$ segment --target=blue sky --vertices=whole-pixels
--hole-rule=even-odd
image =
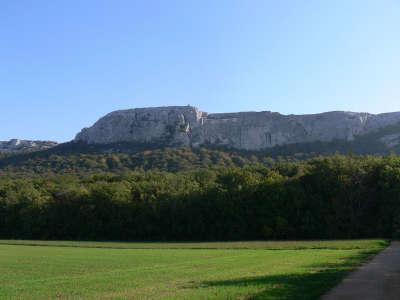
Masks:
[[[192,104],[208,112],[270,110],[285,113],[313,113],[332,110],[366,111],[375,113],[400,110],[400,0],[355,0],[315,1],[311,0],[271,1],[242,0],[194,1],[73,0],[63,1],[1,0],[0,5],[0,140],[12,138],[70,140],[82,127],[89,126],[101,116],[113,110],[137,107]]]

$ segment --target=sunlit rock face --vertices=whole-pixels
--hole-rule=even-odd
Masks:
[[[222,146],[247,150],[260,150],[280,145],[309,142],[342,140],[351,141],[357,136],[361,135],[400,121],[400,112],[374,115],[366,113],[342,112],[340,111],[306,115],[284,115],[268,111],[256,112],[221,113],[209,114],[191,106],[175,106],[171,107],[139,108],[112,112],[99,120],[92,127],[83,129],[74,140],[94,144],[105,144],[121,142],[154,143],[172,146],[199,146],[203,145]]]
[[[161,107],[159,108],[144,108],[116,111],[107,115],[102,118],[91,127],[83,129],[77,136],[76,140],[92,143],[103,144],[121,142],[130,142],[149,143],[160,142],[169,144],[188,145],[191,143],[191,131],[196,127],[201,126],[202,113],[192,107]]]
[[[26,140],[16,139],[12,139],[8,141],[0,141],[0,153],[13,153],[28,152],[44,150],[51,148],[57,145],[57,142],[49,141],[36,141]]]

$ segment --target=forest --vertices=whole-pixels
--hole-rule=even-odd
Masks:
[[[263,158],[259,156],[222,154],[217,151],[201,150],[194,154],[183,150],[179,152],[150,152],[138,155],[119,154],[58,156],[31,158],[11,164],[7,156],[0,163],[0,239],[109,240],[134,241],[187,241],[287,239],[334,239],[386,237],[400,237],[400,157],[395,155],[382,156],[336,155],[316,157],[304,160],[290,159],[283,160]]]

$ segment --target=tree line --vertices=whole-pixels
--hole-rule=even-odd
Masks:
[[[0,238],[44,239],[117,240],[237,240],[260,239],[322,239],[388,237],[398,236],[400,232],[400,157],[393,155],[384,157],[335,155],[296,162],[279,161],[268,165],[254,164],[250,165],[194,169],[174,172],[154,170],[124,170],[116,172],[46,174],[19,176],[11,170],[3,171],[0,181]]]

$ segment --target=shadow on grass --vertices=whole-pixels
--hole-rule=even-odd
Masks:
[[[338,284],[344,276],[348,274],[353,269],[373,256],[378,251],[365,251],[351,258],[345,260],[339,263],[307,266],[305,273],[298,273],[279,275],[269,275],[253,277],[246,277],[232,280],[212,281],[208,281],[202,282],[200,287],[206,288],[209,287],[228,287],[232,286],[253,287],[259,291],[255,293],[247,295],[239,299],[283,299],[288,300],[301,299],[306,300],[319,299],[325,293]]]

